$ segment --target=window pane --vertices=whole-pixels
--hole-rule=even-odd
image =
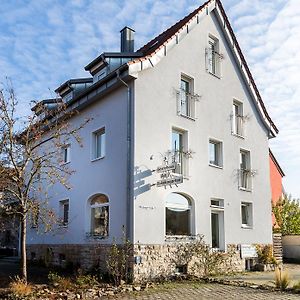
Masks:
[[[95,158],[100,158],[105,156],[105,132],[106,131],[102,130],[99,132],[95,133]]]
[[[212,241],[212,248],[218,248],[220,247],[219,234],[219,215],[216,213],[212,213],[211,216],[211,223]]]
[[[101,194],[99,195],[98,195],[94,197],[93,198],[91,201],[91,205],[100,204],[104,204],[109,202],[107,196],[102,194]]]
[[[172,150],[175,151],[182,151],[182,134],[178,132],[174,131],[172,133]]]
[[[101,207],[91,208],[91,225],[92,233],[97,235],[106,236],[108,235],[109,212],[108,206],[105,206]]]
[[[243,204],[241,208],[242,210],[242,224],[244,225],[248,225],[249,221],[248,210],[248,206],[244,204]]]
[[[63,220],[64,224],[67,224],[68,223],[69,213],[69,204],[67,201],[63,206]]]
[[[175,210],[168,208],[166,208],[166,234],[169,235],[189,235],[190,233],[190,225],[189,227],[190,219],[189,221],[190,210],[181,210],[179,209]]]
[[[209,143],[209,147],[210,163],[216,165],[217,165],[217,159],[216,152],[217,152],[216,148],[217,148],[216,144],[215,144],[211,142]]]

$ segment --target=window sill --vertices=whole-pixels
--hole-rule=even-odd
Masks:
[[[231,133],[233,134],[231,135],[244,140],[246,138],[243,136],[235,133]]]
[[[86,239],[91,240],[103,240],[108,239],[109,236],[107,234],[107,236],[92,234],[94,233],[86,233]]]
[[[105,158],[105,156],[102,156],[102,157],[91,159],[91,162],[93,162],[101,160]]]
[[[252,190],[252,189],[245,188],[241,187],[239,187],[240,192],[241,191],[250,192],[251,194]]]
[[[64,162],[60,164],[62,166],[66,166],[64,165],[70,164],[71,161],[67,161],[69,162]]]
[[[214,164],[209,163],[209,166],[215,168],[219,169],[223,169],[223,166],[219,166]]]
[[[253,226],[247,225],[242,225],[241,228],[244,229],[253,229]]]
[[[222,77],[209,71],[208,72],[209,74],[218,79],[222,79],[220,78]]]
[[[59,224],[59,228],[68,228],[68,224]]]
[[[196,238],[196,236],[192,235],[166,235],[165,237],[165,241],[170,242],[182,241],[186,241],[195,240]]]
[[[196,121],[196,118],[189,116],[179,113],[178,116],[188,119],[192,121]]]

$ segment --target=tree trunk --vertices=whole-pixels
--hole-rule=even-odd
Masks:
[[[26,235],[27,231],[26,224],[26,215],[23,215],[21,219],[21,258],[21,273],[22,279],[26,281],[27,283],[27,269],[26,250]]]

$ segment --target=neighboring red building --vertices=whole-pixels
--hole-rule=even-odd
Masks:
[[[283,193],[283,190],[282,179],[285,175],[278,162],[270,149],[269,148],[269,152],[270,172],[271,192],[272,196],[272,203],[274,204],[279,200]],[[273,225],[274,223],[274,215],[272,215]]]

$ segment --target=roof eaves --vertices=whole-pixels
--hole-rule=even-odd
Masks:
[[[285,175],[285,174],[282,169],[274,155],[270,148],[269,147],[269,151],[270,157],[274,163],[277,169],[283,178]]]
[[[269,115],[267,111],[263,101],[256,85],[251,72],[245,59],[233,30],[228,18],[226,14],[223,6],[220,0],[215,0],[217,5],[218,5],[221,13],[225,21],[227,27],[230,33],[235,46],[244,65],[248,76],[255,91],[255,93],[263,111],[267,120],[268,120],[270,124],[273,128],[276,134],[277,133],[278,135],[279,131],[276,126]]]

